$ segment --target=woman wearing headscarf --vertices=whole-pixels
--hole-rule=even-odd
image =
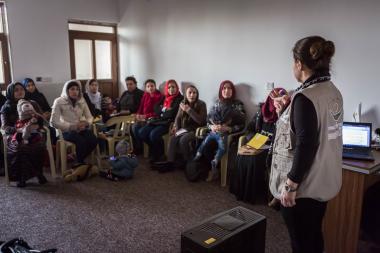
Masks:
[[[73,143],[76,145],[76,154],[78,163],[84,163],[85,158],[94,150],[98,142],[96,137],[89,128],[93,121],[93,118],[89,109],[85,101],[82,96],[81,87],[81,83],[77,80],[70,80],[65,83],[60,97],[56,98],[53,104],[52,113],[50,123],[52,126],[61,130],[63,134],[64,139]]]
[[[92,115],[94,117],[101,115],[101,110],[102,96],[100,92],[99,91],[99,85],[96,79],[91,79],[86,82],[85,89],[85,93],[84,91],[83,96]]]
[[[164,152],[164,142],[162,138],[164,134],[168,133],[170,125],[174,120],[178,111],[180,103],[184,97],[180,94],[177,82],[173,79],[166,81],[164,91],[165,96],[154,107],[155,114],[159,116],[147,121],[147,125],[141,128],[138,132],[138,138],[139,138],[149,145],[149,154],[152,162],[157,161],[163,156]]]
[[[45,119],[49,121],[51,113],[51,108],[46,98],[43,93],[40,92],[37,88],[33,79],[29,78],[25,78],[22,83],[26,90],[25,99],[34,101],[38,104],[42,111]]]
[[[239,100],[235,99],[236,93],[234,84],[230,80],[225,80],[220,84],[219,91],[219,98],[212,108],[208,116],[208,126],[211,131],[210,132],[200,146],[194,159],[196,161],[200,159],[211,140],[217,142],[217,149],[214,158],[211,162],[211,170],[207,179],[208,182],[216,179],[220,176],[217,167],[221,160],[225,152],[227,140],[227,135],[243,130],[245,125],[246,116],[243,103]]]
[[[26,90],[25,99],[36,102],[40,108],[42,112],[42,116],[48,121],[50,120],[51,112],[51,108],[46,98],[43,93],[40,92],[37,88],[33,79],[29,78],[25,78],[22,83]],[[49,126],[50,134],[50,136],[52,144],[55,144],[57,140],[55,129]]]
[[[24,99],[26,91],[24,87],[20,82],[8,84],[6,95],[7,100],[1,109],[1,127],[4,131],[6,135],[7,143],[6,142],[8,152],[9,174],[9,179],[12,181],[17,181],[17,187],[26,187],[26,181],[34,177],[38,177],[39,184],[45,184],[47,181],[43,174],[43,165],[45,150],[46,150],[44,137],[32,143],[27,144],[21,141],[15,140],[12,138],[16,132],[16,124],[19,118],[18,115],[17,104],[20,99]],[[39,131],[43,123],[39,120],[38,128],[34,129],[35,131]],[[38,111],[38,105],[33,105],[35,110]]]
[[[195,135],[196,128],[206,125],[207,112],[206,103],[199,99],[199,93],[197,88],[193,85],[189,85],[186,89],[184,100],[180,103],[178,112],[173,126],[171,130],[172,136],[169,143],[168,152],[168,158],[166,162],[156,163],[152,167],[157,167],[160,172],[164,172],[172,170],[182,165],[177,162],[177,154],[181,154],[184,161],[189,161],[193,158],[196,138]]]

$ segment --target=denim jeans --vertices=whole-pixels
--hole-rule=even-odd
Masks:
[[[74,143],[76,146],[76,150],[77,162],[82,163],[84,163],[85,158],[93,151],[98,143],[98,141],[95,135],[89,130],[85,130],[78,132],[74,131],[66,132],[63,133],[63,138],[68,141]]]
[[[206,137],[199,147],[197,152],[202,153],[203,155],[203,150],[206,145],[210,142],[212,141],[216,141],[218,146],[214,159],[219,163],[221,161],[222,157],[225,153],[226,149],[227,137],[226,135],[220,133],[210,132]]]
[[[143,141],[149,145],[149,155],[153,160],[157,160],[163,156],[164,152],[164,142],[162,138],[164,134],[168,133],[169,129],[169,125],[156,125],[158,126],[148,124],[142,127],[138,130],[138,138],[139,138]]]

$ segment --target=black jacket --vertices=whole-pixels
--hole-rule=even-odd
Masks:
[[[144,93],[143,91],[137,88],[132,92],[126,91],[125,90],[118,101],[117,106],[117,111],[119,112],[122,110],[129,110],[131,114],[134,113],[136,113],[140,105],[141,100]],[[128,95],[132,95],[133,97],[133,105],[129,108],[121,108],[120,100],[121,101],[123,101],[121,100],[125,98],[123,97]]]
[[[154,107],[154,112],[158,115],[161,120],[166,120],[169,122],[173,122],[178,112],[179,106],[182,100],[183,100],[183,97],[180,93],[172,102],[171,107],[170,109],[163,112],[162,111],[163,105],[165,98],[163,96],[159,103],[157,103]]]

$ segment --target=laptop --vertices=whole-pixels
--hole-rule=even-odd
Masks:
[[[351,122],[343,122],[342,132],[343,136],[343,158],[347,158],[365,160],[373,161],[374,158],[371,152],[371,145],[372,125],[371,123]]]

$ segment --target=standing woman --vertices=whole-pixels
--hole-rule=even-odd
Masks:
[[[285,109],[277,122],[276,128],[276,135],[273,146],[273,155],[270,179],[270,189],[273,196],[281,201],[281,211],[290,235],[293,252],[299,252],[322,253],[324,249],[324,244],[322,232],[322,222],[328,201],[338,194],[341,186],[342,176],[342,139],[341,126],[343,119],[343,100],[340,92],[330,80],[330,63],[335,51],[334,43],[318,36],[313,36],[300,39],[293,48],[293,55],[294,59],[293,70],[296,80],[302,84],[293,95],[289,106]],[[276,100],[276,108],[280,109],[284,108],[281,97]]]
[[[170,140],[168,150],[168,157],[167,162],[161,163],[156,163],[152,166],[157,166],[160,172],[164,172],[172,170],[181,165],[177,163],[176,155],[180,153],[185,161],[189,161],[193,158],[196,138],[195,135],[196,128],[206,125],[207,112],[206,103],[199,99],[199,93],[197,88],[193,85],[189,85],[186,90],[184,100],[180,103],[178,113],[176,117],[175,122],[171,131],[172,137]]]
[[[159,116],[147,121],[147,124],[138,131],[138,138],[139,138],[149,145],[149,154],[152,163],[161,159],[164,153],[164,142],[162,138],[164,134],[168,133],[170,125],[174,120],[177,114],[179,107],[180,102],[182,101],[183,97],[180,93],[176,80],[171,79],[166,82],[164,92],[165,96],[161,99],[159,103],[155,104],[154,109],[155,114]]]
[[[89,128],[93,121],[93,118],[89,109],[85,101],[82,96],[80,80],[70,80],[65,83],[60,97],[56,98],[53,104],[52,113],[50,124],[54,127],[61,130],[65,140],[72,142],[76,145],[76,154],[78,163],[84,163],[85,158],[94,150],[98,142],[96,137]]]
[[[25,94],[26,92],[24,87],[20,82],[8,84],[6,96],[7,100],[1,109],[1,127],[4,131],[7,137],[7,144],[6,142],[8,152],[9,174],[10,181],[17,181],[17,187],[26,187],[26,181],[33,177],[37,177],[40,184],[45,184],[47,181],[43,174],[43,166],[44,156],[46,148],[44,139],[42,138],[35,142],[27,144],[17,141],[12,140],[12,136],[16,133],[16,123],[19,119],[18,115],[17,106],[18,101],[25,98]],[[34,130],[39,132],[39,128]]]

